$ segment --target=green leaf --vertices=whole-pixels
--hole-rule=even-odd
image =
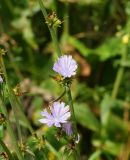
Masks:
[[[70,150],[65,149],[62,157],[64,160],[79,160],[77,156],[77,154],[75,150],[68,149]]]
[[[105,125],[107,122],[109,118],[110,111],[111,105],[112,107],[112,102],[109,95],[105,94],[107,95],[104,95],[104,97],[101,103],[101,112],[100,117],[101,115],[101,121],[102,125]]]
[[[122,106],[123,106],[122,102],[117,100],[112,100],[110,96],[109,95],[105,95],[101,103],[101,116],[102,132],[103,135],[108,137],[114,140],[114,141],[118,140],[122,141],[126,140],[126,139],[128,135],[128,128],[127,124],[121,116],[120,117],[117,111],[123,111],[121,107]],[[116,109],[116,112],[113,112],[113,109]]]
[[[123,146],[121,143],[115,143],[109,140],[107,140],[104,145],[103,148],[104,150],[112,154],[113,155],[118,155],[120,152]]]
[[[115,142],[107,139],[104,141],[103,142],[100,138],[99,140],[95,139],[92,141],[93,146],[97,148],[102,148],[102,153],[105,152],[109,153],[113,155],[118,155],[122,149],[123,148],[123,144],[119,142]],[[98,151],[97,154],[95,152],[96,155],[93,156],[95,157],[97,155],[98,155]]]
[[[114,57],[118,55],[121,55],[124,51],[125,48],[121,40],[122,39],[117,37],[115,38],[116,37],[109,39],[108,39],[101,45],[97,48],[96,49],[92,49],[88,48],[79,40],[75,38],[70,36],[68,39],[68,42],[75,48],[84,56],[87,56],[91,54],[95,54],[98,55],[101,61],[104,61],[110,58]]]
[[[130,67],[130,58],[126,59],[128,60],[121,60],[120,65],[123,67]]]
[[[100,127],[100,125],[97,119],[93,113],[92,112],[87,105],[82,103],[83,104],[76,104],[75,102],[74,107],[75,111],[76,119],[78,122],[79,123],[83,126],[90,129],[94,131],[99,131]]]
[[[94,52],[94,50],[88,48],[81,42],[77,39],[73,37],[70,36],[68,39],[68,42],[80,52],[83,56],[87,56],[92,52]]]
[[[113,37],[115,38],[108,39],[100,46],[96,49],[96,51],[99,56],[101,61],[104,61],[110,58],[114,57],[118,55],[121,55],[124,49],[123,42],[122,44],[121,38]]]
[[[126,123],[125,123],[123,119],[116,115],[112,113],[109,115],[109,117],[106,127],[107,132],[111,137],[112,138],[115,140],[118,140],[123,141],[127,139],[128,133],[128,127]]]
[[[25,11],[21,12],[21,17],[18,17],[20,18],[14,20],[13,22],[12,20],[12,26],[16,29],[21,32],[24,39],[28,44],[29,45],[34,49],[37,49],[38,48],[37,44],[35,40],[35,36],[32,29],[31,22],[28,18],[28,16],[31,16],[31,14],[29,10],[23,10]]]
[[[89,159],[87,160],[100,160],[101,151],[99,150],[95,152],[89,157]]]

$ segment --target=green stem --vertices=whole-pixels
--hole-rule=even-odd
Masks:
[[[116,78],[114,84],[112,92],[112,98],[113,100],[116,99],[116,98],[118,94],[119,88],[123,77],[125,68],[122,66],[120,66],[117,72]],[[122,56],[121,60],[124,61],[126,60],[127,56],[126,57],[127,53],[128,47],[126,47],[126,50]]]
[[[46,140],[46,145],[50,150],[50,152],[51,150],[53,154],[54,153],[58,159],[59,160],[61,160],[61,156],[60,155],[51,144],[47,141]]]
[[[64,27],[63,25],[64,29],[63,34],[65,36],[65,40],[69,34],[69,5],[67,1],[68,0],[66,0],[65,5],[64,18]]]
[[[112,92],[112,99],[116,99],[116,98],[118,94],[119,89],[121,82],[124,72],[124,67],[120,67],[118,70],[115,82],[114,81],[114,86]]]
[[[17,104],[17,105],[19,108],[19,114],[24,122],[26,123],[27,127],[32,135],[34,132],[32,127],[29,121],[23,112],[23,107],[19,99],[15,96],[14,95],[15,99],[15,100]]]
[[[67,86],[66,91],[68,98],[68,103],[70,107],[71,113],[72,122],[74,131],[75,139],[75,141],[78,137],[78,133],[76,121],[74,110],[73,102],[70,88],[71,87]],[[77,145],[77,155],[80,160],[80,155],[79,148]]]
[[[9,89],[10,91],[9,92],[10,96],[9,97],[10,103],[12,107],[14,114],[15,119],[18,132],[18,136],[20,141],[20,144],[22,144],[22,135],[19,121],[19,117],[18,117],[16,108],[17,106],[13,93],[10,92],[12,92],[10,88]]]
[[[70,107],[72,119],[74,128],[75,138],[77,138],[78,134],[77,128],[75,115],[74,110],[72,97],[70,87],[68,87],[66,88],[68,99],[68,103]]]
[[[56,34],[55,30],[47,24],[52,38],[52,40],[54,44],[55,49],[59,57],[62,55],[59,45],[59,44]],[[43,14],[46,22],[48,21],[48,15],[46,10],[44,4],[43,0],[38,0]]]
[[[15,160],[14,159],[10,151],[2,140],[0,138],[0,143],[3,149],[7,154],[9,159],[11,160]]]
[[[11,124],[10,120],[9,119],[8,113],[6,107],[2,101],[1,99],[0,102],[1,109],[5,116],[7,121],[7,128],[11,138],[12,138],[12,142],[16,151],[17,155],[19,159],[20,160],[24,160],[20,151],[19,147],[17,143],[17,141],[14,134]]]
[[[44,160],[48,160],[48,159],[46,155],[47,154],[43,154]]]
[[[64,16],[63,20],[64,18],[63,28],[63,32],[61,38],[61,43],[63,47],[66,43],[68,39],[69,33],[69,5],[67,1],[68,0],[66,0],[64,8]]]
[[[15,119],[18,132],[18,136],[21,144],[22,144],[22,137],[21,130],[19,122],[19,119],[17,115],[17,109],[16,111],[17,105],[15,99],[14,94],[10,86],[7,75],[5,67],[2,56],[1,57],[1,64],[2,70],[4,74],[6,83],[8,87],[9,95],[9,99],[11,106],[13,110]]]
[[[55,102],[59,100],[65,95],[66,91],[66,88],[61,95],[56,99],[50,102],[51,103]]]

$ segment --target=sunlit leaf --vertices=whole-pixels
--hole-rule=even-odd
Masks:
[[[99,131],[100,127],[100,125],[96,117],[92,112],[89,107],[85,104],[81,103],[83,104],[79,104],[75,103],[74,106],[76,118],[77,122],[81,124],[83,126],[94,131]]]

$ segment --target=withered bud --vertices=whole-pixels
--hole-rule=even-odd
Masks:
[[[61,21],[57,16],[55,12],[52,12],[52,13],[48,15],[46,23],[48,24],[50,28],[54,28],[61,27],[59,26],[63,23]]]

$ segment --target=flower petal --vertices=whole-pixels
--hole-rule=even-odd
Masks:
[[[69,78],[74,75],[76,74],[76,70],[78,66],[77,65],[76,61],[73,59],[71,55],[63,55],[65,56],[61,56],[60,59],[59,57],[56,63],[54,63],[53,70],[58,73],[62,75],[64,78],[69,77]]]

